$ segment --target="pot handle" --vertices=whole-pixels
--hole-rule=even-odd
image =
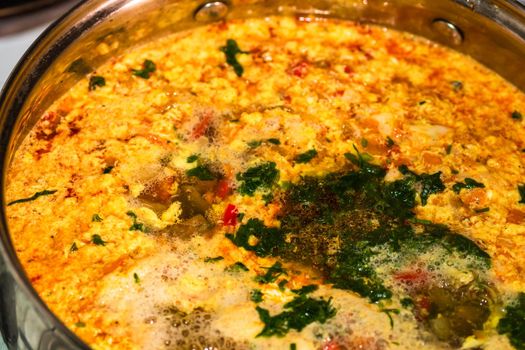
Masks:
[[[6,270],[2,271],[4,267],[0,257],[0,328],[3,338],[9,349],[17,349],[18,331],[16,313],[16,302],[15,298],[14,281],[11,276]]]

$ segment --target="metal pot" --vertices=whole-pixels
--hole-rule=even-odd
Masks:
[[[198,0],[93,0],[82,3],[53,25],[34,43],[13,72],[0,97],[0,152],[2,179],[1,188],[5,187],[5,175],[17,147],[46,108],[76,82],[112,57],[131,47],[170,33],[224,19],[274,15],[304,15],[308,14],[373,23],[411,32],[442,43],[472,56],[507,79],[521,89],[525,91],[525,77],[521,69],[525,63],[525,2],[521,0],[302,0],[228,0],[205,2]],[[17,258],[9,234],[5,214],[3,210],[0,219],[0,329],[9,349],[85,349],[89,348],[49,310],[34,290]]]

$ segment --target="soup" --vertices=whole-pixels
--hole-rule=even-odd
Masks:
[[[525,348],[525,273],[525,172],[524,93],[470,58],[413,35],[374,26],[316,18],[273,17],[222,22],[173,35],[116,57],[86,77],[48,109],[21,146],[10,168],[6,192],[8,221],[16,251],[34,287],[53,312],[94,349],[372,349]]]

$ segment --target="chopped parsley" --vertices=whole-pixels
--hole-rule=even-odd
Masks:
[[[233,264],[227,267],[226,267],[225,271],[230,272],[238,272],[242,271],[246,272],[249,271],[248,267],[247,267],[241,262],[237,262]]]
[[[92,72],[93,68],[89,65],[86,62],[83,58],[79,58],[71,63],[67,68],[67,72],[72,73],[74,73],[80,75],[86,75]]]
[[[221,256],[216,256],[218,257],[206,257],[204,260],[204,262],[208,263],[212,263],[217,262],[225,259]]]
[[[391,137],[387,136],[386,141],[386,145],[388,148],[392,148],[395,144],[395,143]]]
[[[368,140],[366,138],[362,138],[361,141],[361,145],[364,149],[365,148],[368,146]]]
[[[69,250],[71,252],[73,252],[78,251],[78,247],[75,241],[71,246]]]
[[[522,114],[518,111],[517,112],[516,110],[511,113],[511,118],[515,120],[521,121],[523,118]]]
[[[51,195],[57,192],[57,190],[42,190],[44,191],[37,192],[30,197],[26,198],[24,198],[12,201],[7,204],[7,206],[10,206],[15,204],[27,202],[35,200],[40,197],[42,196],[46,196]]]
[[[156,66],[154,62],[148,59],[147,59],[143,62],[142,69],[132,69],[133,76],[134,75],[144,79],[149,79],[152,73],[156,71]]]
[[[448,144],[445,149],[446,150],[446,154],[449,155],[451,153],[453,145],[452,144]]]
[[[137,216],[134,212],[130,211],[129,211],[125,214],[128,215],[131,219],[132,217],[133,222],[129,229],[129,231],[136,231],[147,232],[147,230],[144,224],[139,222],[138,221]]]
[[[133,276],[135,283],[138,284],[140,283],[140,279],[137,273],[134,273]]]
[[[463,89],[463,83],[460,81],[452,81],[451,84],[452,87],[455,92],[458,92]]]
[[[106,85],[106,82],[104,77],[100,76],[91,76],[89,81],[88,90],[91,91],[96,90],[97,87],[102,87]]]
[[[485,184],[478,182],[471,178],[465,178],[463,183],[461,182],[457,182],[452,186],[452,190],[457,194],[459,194],[462,189],[484,188],[485,188]]]
[[[91,221],[94,222],[99,222],[103,221],[102,217],[98,214],[93,214],[92,219]]]
[[[269,143],[275,145],[280,145],[280,140],[275,138],[268,138],[270,139],[262,140],[255,140],[247,142],[247,145],[251,148],[256,148],[260,146],[264,143]]]
[[[266,284],[269,283],[274,282],[282,275],[287,275],[287,273],[280,262],[276,262],[269,268],[265,274],[261,276],[257,276],[256,279],[257,282]]]
[[[250,293],[250,300],[256,303],[259,303],[263,301],[263,294],[260,289],[253,289]]]
[[[500,334],[506,334],[508,337],[511,344],[518,350],[525,350],[525,293],[521,292],[513,304],[506,306],[506,313],[504,317],[500,319],[498,324],[497,329]]]
[[[392,317],[391,313],[395,314],[399,314],[400,312],[400,310],[398,309],[380,309],[380,311],[385,313],[388,316],[391,328],[393,329],[394,327],[394,321]]]
[[[293,293],[300,295],[304,295],[309,294],[315,291],[319,288],[318,285],[310,284],[312,285],[308,285],[301,287],[303,288],[291,290]]]
[[[266,162],[248,169],[245,173],[237,173],[236,178],[240,183],[238,190],[243,195],[253,196],[256,191],[262,189],[270,189],[275,183],[279,177],[279,171],[276,167],[276,164],[273,162]]]
[[[525,204],[525,184],[522,184],[517,186],[520,197],[520,201],[517,203]]]
[[[257,306],[256,309],[259,315],[260,320],[264,323],[264,328],[256,337],[269,337],[273,336],[282,337],[286,335],[290,330],[295,330],[300,331],[310,324],[316,322],[323,324],[329,319],[335,316],[336,310],[331,304],[331,300],[316,299],[300,295],[284,305],[284,311],[277,315],[271,316],[268,310]]]
[[[275,138],[270,138],[266,140],[269,143],[276,145],[280,145],[281,143],[279,139]]]
[[[399,166],[399,170],[403,175],[414,178],[415,183],[419,185],[420,189],[419,193],[420,195],[422,205],[425,206],[430,195],[442,192],[446,189],[441,179],[441,171],[431,174],[423,173],[419,175],[409,170],[406,165]]]
[[[199,156],[195,154],[193,155],[189,155],[191,156],[187,157],[187,163],[192,163],[198,160]]]
[[[473,210],[477,213],[484,213],[490,211],[490,208],[488,207],[484,207],[484,208],[475,209]]]
[[[113,171],[114,166],[108,166],[103,169],[103,174],[107,174],[111,173],[112,169]]]
[[[91,238],[91,242],[96,245],[102,246],[106,246],[105,245],[106,242],[102,239],[100,235],[96,234],[93,234]]]
[[[246,224],[241,225],[235,234],[226,234],[226,237],[232,241],[236,245],[250,251],[254,251],[256,255],[264,257],[271,254],[280,247],[285,246],[285,238],[283,232],[277,228],[271,227],[266,227],[260,219],[252,218],[247,221]],[[251,237],[256,238],[256,242],[250,242]]]
[[[318,155],[318,152],[314,149],[312,149],[298,155],[294,158],[294,161],[297,163],[307,163],[311,161],[312,159]]]
[[[236,41],[232,39],[228,39],[225,46],[223,46],[219,49],[225,54],[227,64],[231,66],[238,77],[240,77],[243,75],[244,69],[237,59],[237,54],[249,54],[249,52],[241,50],[238,45]]]
[[[204,165],[198,165],[194,168],[190,169],[186,171],[186,175],[190,177],[195,177],[199,179],[199,180],[208,181],[217,179],[217,177],[215,173],[210,170],[208,166]]]
[[[84,322],[80,321],[78,323],[77,321],[74,325],[76,326],[74,327],[82,328],[86,326],[86,324]]]

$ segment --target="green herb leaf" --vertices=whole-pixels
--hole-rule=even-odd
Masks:
[[[257,282],[266,284],[268,283],[275,282],[282,274],[287,275],[287,273],[280,262],[276,262],[267,270],[266,274],[261,276],[257,276],[255,279]]]
[[[72,73],[74,73],[83,76],[88,74],[92,72],[93,68],[87,64],[85,60],[81,58],[79,58],[71,63],[67,68],[67,72]]]
[[[230,272],[238,272],[242,271],[246,272],[250,270],[241,262],[237,262],[233,264],[227,267],[226,267],[225,271]]]
[[[463,83],[460,81],[452,81],[451,84],[452,87],[455,92],[458,92],[462,90],[463,88]]]
[[[490,211],[490,208],[489,207],[485,207],[485,208],[474,209],[475,212],[478,213],[484,213]]]
[[[82,328],[86,326],[87,325],[83,322],[79,321],[80,322],[76,322],[75,325],[74,323],[75,327]]]
[[[279,178],[279,170],[276,169],[276,164],[273,162],[267,162],[254,167],[248,169],[246,172],[237,174],[236,179],[242,183],[239,186],[239,192],[244,195],[253,196],[256,191],[260,189],[268,189],[272,187]]]
[[[138,284],[140,284],[140,279],[137,273],[134,273],[133,275],[135,283]]]
[[[111,173],[112,169],[113,171],[114,166],[108,166],[103,169],[103,174],[107,174]]]
[[[91,91],[96,90],[97,87],[102,87],[106,85],[106,82],[104,77],[100,76],[91,76],[89,82],[88,90]]]
[[[284,305],[284,311],[271,317],[269,311],[258,306],[256,308],[260,319],[265,325],[263,329],[256,337],[269,337],[273,336],[282,337],[286,335],[290,330],[295,330],[300,331],[310,324],[316,322],[323,324],[329,319],[335,316],[336,311],[331,304],[331,299],[327,300],[321,299],[316,299],[303,296],[298,296],[290,302]]]
[[[307,163],[311,161],[312,159],[318,155],[318,152],[314,149],[312,149],[298,155],[293,160],[297,163]]]
[[[420,188],[420,196],[422,205],[425,206],[430,195],[442,192],[446,189],[441,179],[441,172],[437,172],[432,174],[423,173],[419,175],[412,171],[410,171],[406,165],[401,165],[398,169],[403,175],[415,178],[414,179],[415,183],[419,184]]]
[[[259,147],[262,143],[262,141],[260,140],[254,140],[256,141],[251,141],[246,144],[251,148],[255,148]]]
[[[92,219],[91,221],[94,222],[99,222],[103,221],[102,216],[101,218],[99,214],[93,214]]]
[[[207,166],[203,165],[199,165],[194,168],[187,170],[186,173],[189,177],[193,176],[199,179],[199,180],[208,181],[217,179],[217,177]]]
[[[525,184],[522,184],[517,186],[520,197],[520,201],[517,203],[525,204]]]
[[[451,153],[453,145],[452,144],[448,144],[445,149],[446,150],[446,154],[449,155]]]
[[[362,138],[361,141],[361,145],[364,149],[365,148],[368,146],[368,140],[364,138]]]
[[[57,190],[42,190],[44,191],[37,192],[33,195],[31,197],[25,198],[20,199],[12,201],[7,204],[7,206],[10,206],[15,204],[27,202],[32,201],[42,196],[46,196],[51,195],[57,192]]]
[[[223,260],[225,259],[221,256],[216,256],[218,257],[206,257],[204,260],[204,262],[209,263],[211,263]]]
[[[237,54],[247,54],[250,52],[243,51],[240,49],[236,41],[232,39],[228,39],[225,46],[223,46],[219,49],[225,54],[227,64],[231,66],[234,70],[237,76],[240,77],[243,75],[244,69],[237,59]]]
[[[102,239],[100,235],[96,234],[93,234],[91,238],[91,242],[95,244],[95,245],[104,246],[106,242]]]
[[[518,121],[521,121],[523,118],[522,114],[518,111],[517,112],[516,110],[511,113],[511,118]]]
[[[506,334],[508,337],[510,342],[517,350],[525,350],[525,293],[519,293],[517,299],[511,304],[506,307],[506,315],[498,322],[497,329],[500,334]]]
[[[190,155],[187,159],[187,163],[192,163],[198,160],[199,156],[195,154],[194,155]]]
[[[231,234],[226,234],[226,237],[232,241],[236,245],[250,251],[254,251],[256,255],[264,257],[273,253],[277,248],[285,246],[284,233],[277,228],[270,227],[266,227],[263,222],[254,218],[250,218],[246,224],[241,225],[235,235]],[[256,237],[258,242],[253,245],[250,244],[250,237]]]
[[[279,139],[275,138],[270,138],[266,140],[269,143],[276,145],[280,145],[281,143]]]
[[[263,293],[258,289],[253,289],[250,293],[250,300],[256,303],[259,303],[263,301]]]
[[[295,289],[291,291],[294,293],[300,295],[305,295],[311,293],[319,289],[318,285],[310,284],[312,285],[306,285],[299,289]]]
[[[393,330],[394,326],[394,321],[391,315],[391,313],[395,314],[399,314],[400,312],[400,310],[396,309],[381,309],[380,311],[385,313],[388,317],[390,322],[390,325]]]
[[[395,144],[395,143],[392,138],[391,138],[388,136],[387,135],[386,141],[386,145],[388,148],[392,148]]]
[[[462,188],[463,189],[484,188],[485,188],[485,184],[478,182],[471,178],[465,178],[463,183],[461,182],[457,182],[452,186],[452,190],[457,194],[459,194]]]
[[[133,76],[134,75],[144,79],[149,79],[152,73],[156,71],[156,66],[154,62],[148,59],[147,59],[143,62],[142,69],[132,69]]]
[[[70,252],[74,252],[79,250],[78,249],[76,242],[74,242],[71,246],[69,250]]]

